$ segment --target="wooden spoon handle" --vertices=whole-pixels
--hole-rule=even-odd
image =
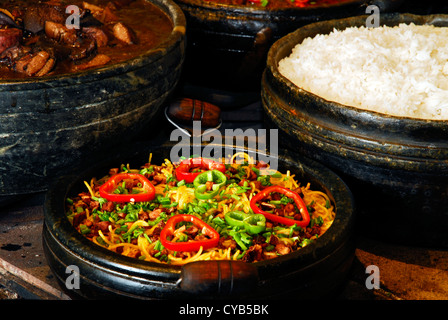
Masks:
[[[194,121],[201,121],[201,127],[215,127],[219,125],[220,120],[220,115],[221,111],[219,107],[210,103],[205,102],[200,100],[187,98],[184,98],[173,101],[169,106],[167,112],[168,115],[172,120],[183,124],[192,125]]]

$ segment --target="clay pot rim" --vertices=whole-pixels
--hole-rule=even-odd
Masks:
[[[266,69],[270,71],[275,79],[282,85],[286,87],[297,96],[302,95],[310,99],[314,100],[321,105],[327,105],[339,110],[345,114],[353,114],[355,118],[366,114],[369,117],[391,122],[398,121],[408,122],[414,126],[426,125],[424,126],[433,125],[437,127],[441,127],[446,124],[446,120],[417,118],[411,117],[391,115],[374,111],[357,108],[353,106],[343,104],[325,99],[296,85],[280,73],[278,69],[278,61],[283,58],[279,51],[285,47],[292,46],[293,47],[308,36],[303,37],[302,34],[306,33],[315,28],[326,27],[330,25],[340,23],[344,28],[352,26],[359,26],[364,25],[368,15],[362,15],[353,17],[317,22],[306,25],[287,35],[276,41],[271,47],[268,53]],[[448,14],[419,15],[409,14],[386,13],[381,15],[381,25],[385,25],[393,19],[401,19],[400,22],[408,23],[412,22],[419,25],[440,23],[442,21],[448,24]],[[300,40],[296,41],[297,37]]]
[[[175,49],[179,42],[184,41],[186,32],[186,19],[184,14],[180,7],[172,0],[144,0],[155,5],[167,15],[173,24],[173,28],[169,36],[165,39],[157,46],[140,55],[128,60],[100,67],[69,74],[61,74],[39,77],[41,78],[27,78],[0,80],[0,90],[4,87],[8,90],[14,91],[17,86],[21,88],[15,90],[32,90],[37,89],[36,85],[62,86],[76,84],[82,82],[96,81],[98,79],[106,78],[113,75],[125,73],[139,68],[143,66],[154,62],[162,58],[167,52]]]
[[[366,4],[366,0],[345,0],[345,3],[325,4],[317,7],[289,8],[280,8],[268,9],[261,7],[251,7],[240,5],[233,5],[218,3],[209,2],[205,2],[202,0],[177,0],[175,1],[184,4],[203,8],[208,10],[215,11],[231,11],[235,13],[241,13],[248,14],[246,13],[265,15],[265,14],[286,13],[288,12],[296,14],[302,13],[304,14],[308,14],[314,11],[321,10],[341,8],[348,5],[353,5],[357,4],[361,5]]]

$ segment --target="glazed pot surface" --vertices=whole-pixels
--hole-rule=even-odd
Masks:
[[[176,0],[186,15],[188,27],[187,34],[188,38],[187,55],[185,66],[186,72],[185,79],[191,83],[213,88],[240,92],[249,91],[259,91],[262,73],[265,66],[267,53],[270,47],[275,41],[300,27],[314,22],[365,14],[366,8],[369,4],[377,5],[382,12],[387,12],[398,6],[403,0],[381,1],[366,1],[360,0],[346,1],[342,3],[310,8],[264,9],[259,7],[235,6],[197,0]]]

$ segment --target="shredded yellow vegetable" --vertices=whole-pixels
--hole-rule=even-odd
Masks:
[[[136,173],[141,172],[153,183],[156,191],[156,199],[146,203],[113,203],[99,197],[98,188],[108,179],[108,175],[98,180],[93,177],[90,183],[84,182],[88,191],[78,195],[67,206],[67,214],[75,227],[94,243],[120,254],[152,262],[178,265],[201,260],[240,260],[251,262],[269,259],[298,250],[321,237],[332,225],[336,214],[334,205],[327,194],[319,190],[313,190],[309,182],[303,186],[289,170],[283,173],[263,165],[258,166],[257,162],[245,152],[239,152],[230,157],[228,161],[222,160],[226,165],[226,183],[220,187],[219,192],[209,199],[197,199],[194,184],[176,180],[176,165],[166,158],[161,165],[152,164],[152,154],[149,155],[148,163],[138,169],[123,165],[120,170]],[[254,214],[251,205],[251,198],[269,185],[277,185],[294,191],[301,196],[307,206],[311,221],[307,227],[288,226],[267,220],[261,232],[252,235],[246,228],[233,226],[226,219],[226,213],[237,211],[249,216]],[[174,251],[164,248],[160,238],[160,234],[169,218],[177,214],[191,214],[201,219],[216,230],[220,235],[220,243],[215,247],[205,249],[201,246],[198,251]],[[204,237],[202,231],[189,224],[176,227],[170,241],[176,242],[195,241]],[[279,210],[287,215],[288,199],[266,199],[265,210]]]

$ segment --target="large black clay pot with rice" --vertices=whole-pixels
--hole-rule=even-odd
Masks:
[[[260,87],[261,76],[265,65],[267,52],[272,44],[280,38],[304,25],[318,21],[347,17],[366,13],[366,7],[371,4],[377,5],[382,12],[386,12],[398,6],[403,0],[381,0],[377,1],[357,0],[349,0],[336,4],[313,7],[280,9],[267,9],[258,7],[229,5],[220,4],[212,1],[194,0],[176,0],[186,15],[188,28],[187,33],[188,41],[185,68],[185,80],[194,84],[213,88],[234,91],[258,91]]]
[[[6,80],[0,82],[0,192],[2,202],[24,194],[46,190],[52,180],[81,164],[90,165],[95,162],[95,154],[113,152],[116,145],[128,141],[148,125],[153,118],[159,115],[159,110],[176,86],[179,80],[185,53],[185,17],[179,7],[171,1],[155,0],[151,2],[164,11],[173,23],[173,31],[161,44],[142,55],[124,62],[74,74],[50,76],[44,78],[23,80]]]
[[[304,27],[276,42],[269,52],[267,65],[262,84],[262,102],[268,124],[281,130],[283,139],[279,140],[288,143],[290,149],[319,161],[340,174],[353,192],[359,214],[357,230],[381,240],[414,245],[448,246],[448,160],[447,121],[438,120],[424,120],[402,117],[398,117],[362,110],[323,99],[298,87],[279,73],[278,62],[290,54],[293,47],[307,37],[330,33],[334,28],[342,30],[348,27],[365,25],[366,17],[354,17],[345,19],[316,23]],[[395,26],[400,23],[431,24],[438,26],[448,26],[448,15],[419,16],[406,14],[383,14],[380,20],[381,25]]]
[[[115,167],[125,163],[134,168],[147,162],[149,153],[152,153],[152,163],[163,163],[165,159],[177,160],[170,157],[172,146],[150,146],[142,144],[134,145],[125,154],[106,160],[95,167],[78,174],[61,178],[48,191],[45,203],[45,220],[43,232],[43,244],[47,260],[53,272],[65,287],[67,266],[73,265],[79,268],[80,281],[78,289],[69,290],[68,294],[76,298],[100,299],[105,298],[170,299],[269,298],[303,298],[307,299],[334,296],[345,282],[354,256],[353,228],[354,222],[354,210],[351,193],[342,180],[325,167],[303,157],[291,157],[286,151],[277,157],[279,170],[291,170],[291,174],[296,174],[297,181],[310,182],[314,189],[323,191],[329,195],[336,208],[336,217],[331,227],[317,240],[300,250],[284,256],[263,262],[249,263],[238,261],[199,261],[180,266],[143,261],[117,254],[95,244],[76,231],[67,218],[65,211],[66,198],[86,189],[83,182],[94,176],[99,177],[108,173],[110,167]],[[247,149],[223,148],[222,155],[233,154]]]

